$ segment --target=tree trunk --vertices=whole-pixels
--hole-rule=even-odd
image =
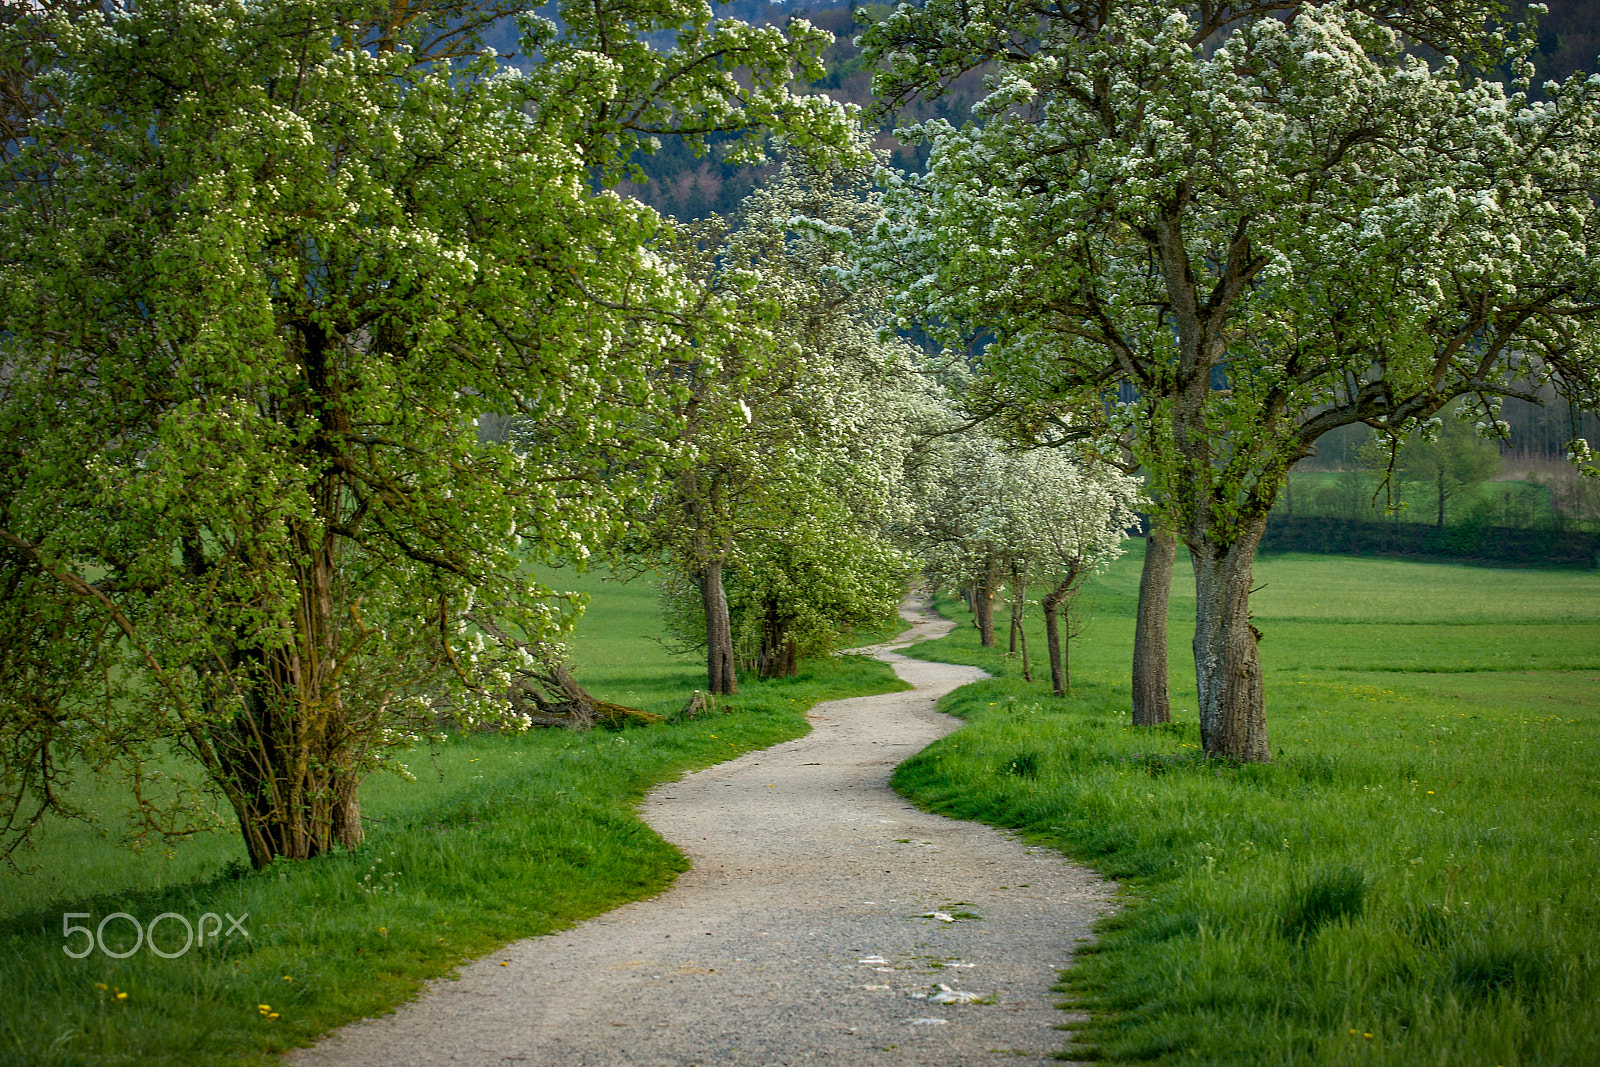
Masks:
[[[1022,618],[1020,612],[1016,616],[1016,620],[1014,624],[1014,629],[1020,651],[1022,672],[1024,681],[1029,683],[1033,681],[1027,645],[1025,630],[1022,623]]]
[[[1067,645],[1070,640],[1070,615],[1064,641],[1061,624],[1060,613],[1070,602],[1070,597],[1077,578],[1077,568],[1073,567],[1059,584],[1040,600],[1046,623],[1047,653],[1051,674],[1052,693],[1057,697],[1065,696],[1070,689],[1069,652]]]
[[[1176,539],[1171,531],[1152,527],[1146,542],[1145,556],[1141,575],[1132,664],[1132,721],[1134,725],[1153,725],[1170,722],[1167,627],[1168,607],[1172,574],[1176,553]]]
[[[1041,605],[1046,627],[1047,653],[1051,676],[1052,694],[1059,697],[1066,695],[1067,679],[1063,663],[1058,614],[1059,600],[1053,593],[1042,598]]]
[[[729,612],[722,577],[722,560],[713,560],[707,563],[700,577],[700,582],[707,632],[707,648],[708,692],[718,695],[737,694],[737,684]]]
[[[332,837],[335,844],[346,850],[351,850],[359,846],[364,839],[359,796],[359,782],[349,777],[340,777],[334,784],[332,815]]]
[[[984,576],[974,588],[974,595],[976,620],[980,635],[980,643],[982,647],[991,648],[995,645],[994,624],[994,608],[996,577],[992,565],[986,571]]]
[[[1202,745],[1208,756],[1244,762],[1264,762],[1270,758],[1265,722],[1263,681],[1258,649],[1260,634],[1250,622],[1249,601],[1254,556],[1267,522],[1264,515],[1242,520],[1237,534],[1229,545],[1205,538],[1189,546],[1195,573],[1197,607],[1194,647]]]

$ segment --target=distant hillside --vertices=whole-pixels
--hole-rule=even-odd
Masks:
[[[665,140],[655,155],[635,157],[649,178],[648,183],[618,189],[680,219],[702,218],[710,213],[731,214],[763,174],[762,168],[736,167],[723,162],[716,146],[707,155],[697,158],[681,143]],[[873,106],[870,69],[854,40],[860,29],[854,22],[854,12],[863,6],[874,15],[888,14],[888,4],[849,2],[819,6],[776,4],[763,0],[738,0],[716,6],[718,15],[760,24],[782,25],[794,18],[803,18],[833,34],[836,40],[825,55],[827,74],[802,88],[869,109]],[[964,122],[981,91],[981,76],[974,72],[953,86],[951,91],[932,101],[918,100],[893,115],[880,118],[877,146],[887,153],[890,166],[916,170],[926,161],[926,148],[901,143],[889,132],[898,127],[939,117],[957,124]]]
[[[1540,19],[1538,35],[1539,47],[1534,59],[1542,78],[1560,80],[1577,71],[1593,72],[1600,71],[1600,0],[1543,0],[1550,11]],[[1524,3],[1517,6],[1525,12]]]

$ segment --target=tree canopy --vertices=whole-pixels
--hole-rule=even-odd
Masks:
[[[1600,285],[1595,176],[1600,170],[1600,80],[1575,76],[1537,101],[1472,72],[1498,58],[1525,72],[1528,47],[1486,7],[1355,3],[1228,5],[1127,0],[1054,9],[938,1],[899,9],[864,35],[886,67],[879,89],[892,97],[985,61],[999,65],[977,120],[959,129],[936,121],[913,131],[933,144],[928,173],[893,177],[872,255],[895,286],[901,325],[919,324],[972,356],[996,398],[1067,435],[1131,445],[1163,514],[1190,549],[1197,575],[1196,663],[1204,744],[1208,753],[1242,759],[1268,758],[1256,632],[1249,622],[1250,562],[1285,472],[1327,431],[1356,421],[1404,434],[1458,396],[1470,397],[1492,428],[1498,396],[1530,396],[1545,381],[1586,408],[1600,400]],[[1429,63],[1419,42],[1445,53]]]
[[[0,542],[0,688],[6,845],[13,848],[44,811],[72,812],[59,786],[79,767],[119,767],[140,785],[181,751],[233,808],[255,864],[359,841],[358,782],[447,714],[517,724],[506,690],[533,668],[529,652],[563,632],[571,603],[528,577],[528,560],[584,557],[662,458],[659,427],[674,416],[680,367],[721,314],[687,299],[681,268],[659,251],[670,232],[651,209],[598,190],[648,137],[778,126],[797,144],[848,151],[844,110],[787,92],[793,70],[812,63],[825,35],[714,21],[702,5],[667,2],[563,6],[560,28],[526,10],[453,3],[354,7],[324,0],[156,2],[126,8],[47,11],[6,25],[6,56],[26,50],[36,111],[0,169]],[[521,26],[525,67],[502,66],[477,36],[487,18],[511,14]],[[516,447],[478,439],[477,417],[520,414],[538,427]],[[196,807],[139,802],[149,828],[180,831]],[[676,30],[676,48],[645,49],[638,33]]]

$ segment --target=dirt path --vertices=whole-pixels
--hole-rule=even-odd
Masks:
[[[959,724],[932,709],[939,695],[982,676],[977,669],[910,660],[888,649],[942,634],[951,624],[910,609],[912,629],[879,652],[916,690],[819,704],[811,713],[812,734],[694,774],[654,791],[642,809],[645,820],[690,856],[694,867],[662,895],[613,910],[563,933],[525,940],[462,968],[459,981],[439,981],[398,1014],[357,1023],[288,1058],[294,1064],[394,1065],[404,1064],[667,1065],[961,1065],[1045,1061],[1066,1043],[1050,986],[1106,903],[1106,887],[1091,872],[993,829],[918,812],[887,788],[894,766]],[[941,987],[983,998],[967,1004]]]

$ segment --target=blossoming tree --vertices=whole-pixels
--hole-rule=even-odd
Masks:
[[[1066,650],[1072,631],[1067,612],[1082,583],[1120,557],[1129,529],[1139,524],[1134,508],[1143,502],[1139,481],[1070,447],[1012,451],[982,432],[969,432],[937,441],[920,480],[920,512],[908,538],[932,579],[970,588],[981,640],[986,646],[994,643],[993,602],[1003,582],[1010,581],[1013,606],[1013,640],[1017,637],[1031,585],[1043,584],[1048,590],[1041,598],[1053,692],[1063,696],[1069,684]]]
[[[790,161],[773,180],[747,197],[737,218],[707,223],[700,247],[679,254],[704,291],[724,293],[739,310],[740,327],[706,337],[711,360],[689,368],[681,410],[681,460],[667,488],[657,495],[645,536],[633,539],[637,557],[652,560],[664,551],[680,581],[668,582],[668,617],[682,646],[706,648],[710,692],[734,692],[739,643],[756,646],[746,660],[764,676],[791,673],[800,652],[818,650],[840,631],[893,612],[904,576],[904,563],[883,536],[919,420],[944,416],[913,369],[913,350],[900,340],[879,338],[883,289],[849,278],[853,245],[880,218],[864,167]],[[683,593],[698,591],[703,626],[682,609]]]
[[[1594,198],[1600,166],[1600,80],[1576,76],[1536,100],[1470,73],[1462,59],[1506,61],[1526,74],[1526,47],[1505,32],[1480,30],[1494,14],[1486,4],[1343,3],[1225,4],[1129,0],[1052,7],[931,0],[919,9],[903,6],[864,35],[886,69],[879,88],[891,97],[988,61],[997,67],[978,121],[960,130],[935,122],[917,131],[933,143],[926,175],[894,178],[873,256],[897,285],[898,312],[960,346],[985,335],[981,372],[1004,388],[1064,413],[1111,410],[1105,436],[1130,440],[1166,521],[1188,547],[1197,579],[1195,657],[1202,739],[1207,754],[1245,761],[1269,758],[1262,677],[1249,600],[1254,552],[1286,472],[1326,431],[1358,421],[1403,437],[1456,397],[1470,398],[1490,428],[1499,396],[1529,396],[1544,381],[1587,408],[1600,403],[1600,219]],[[1421,39],[1438,49],[1431,64],[1413,46]]]
[[[583,557],[648,475],[695,330],[680,271],[656,251],[667,231],[651,210],[596,188],[624,172],[630,153],[654,137],[780,125],[796,144],[846,146],[847,115],[827,102],[789,96],[794,68],[812,66],[824,37],[798,23],[790,34],[714,20],[704,6],[671,0],[563,5],[561,29],[526,10],[447,0],[356,8],[323,0],[153,0],[135,5],[77,6],[6,23],[8,57],[24,42],[36,111],[0,167],[0,743],[5,847],[13,849],[45,811],[74,814],[65,783],[84,766],[127,774],[147,829],[174,833],[201,826],[196,790],[225,798],[256,865],[360,841],[358,784],[447,711],[469,720],[524,723],[506,698],[542,671],[534,656],[569,624],[574,602],[528,579],[528,560]],[[506,14],[519,19],[527,69],[500,66],[476,32]],[[520,448],[478,440],[477,415],[520,415],[539,428]],[[155,775],[179,779],[163,804],[145,788]],[[673,30],[674,48],[647,48],[639,34]],[[185,778],[172,749],[201,771]]]

